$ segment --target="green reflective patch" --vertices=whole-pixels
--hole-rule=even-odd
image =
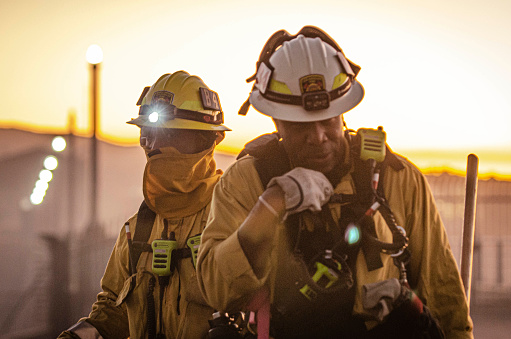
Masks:
[[[269,86],[269,90],[275,92],[279,93],[292,95],[292,93],[291,91],[285,83],[272,79]]]
[[[346,81],[347,77],[347,75],[343,73],[339,73],[334,79],[334,82],[332,88],[333,89],[335,89],[341,86]]]

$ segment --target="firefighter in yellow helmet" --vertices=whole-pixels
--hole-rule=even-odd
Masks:
[[[256,74],[246,81],[256,81],[249,98],[239,112],[245,114],[249,105],[273,119],[277,132],[265,135],[247,144],[240,157],[224,174],[215,189],[209,220],[202,238],[197,269],[200,287],[210,305],[225,312],[256,311],[257,329],[259,337],[292,338],[444,338],[472,338],[472,325],[463,288],[444,228],[425,177],[412,163],[388,149],[385,144],[385,134],[382,128],[345,131],[342,115],[352,109],[363,99],[364,89],[356,78],[361,68],[350,61],[332,38],[316,27],[306,26],[294,36],[282,29],[269,38],[258,59]]]
[[[140,108],[139,116],[127,123],[141,127],[140,143],[146,153],[147,162],[143,176],[143,188],[144,200],[138,212],[128,220],[121,230],[101,281],[102,291],[98,296],[89,315],[61,334],[61,338],[206,338],[210,327],[208,322],[214,311],[205,302],[199,291],[196,278],[196,257],[201,235],[207,219],[213,189],[223,172],[217,168],[213,155],[215,147],[224,137],[224,133],[229,130],[223,123],[223,116],[218,95],[207,87],[202,80],[183,71],[162,75],[152,87],[145,88],[137,104]]]

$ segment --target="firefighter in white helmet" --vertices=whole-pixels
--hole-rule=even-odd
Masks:
[[[345,129],[342,114],[354,108],[363,98],[364,90],[356,78],[361,68],[350,61],[332,38],[316,27],[307,26],[294,36],[283,30],[276,32],[268,41],[260,55],[255,75],[246,81],[256,81],[249,98],[239,111],[245,115],[250,105],[273,119],[277,132],[260,137],[247,144],[237,161],[223,175],[215,189],[209,220],[202,239],[197,268],[200,288],[212,307],[226,312],[257,311],[248,328],[253,330],[256,318],[259,336],[267,337],[269,331],[276,338],[472,338],[472,325],[459,273],[429,187],[423,174],[406,159],[393,153],[386,147],[384,129],[361,128],[356,132]]]
[[[213,151],[229,129],[223,125],[223,114],[217,93],[209,89],[199,77],[190,75],[182,70],[174,73],[161,76],[152,87],[145,88],[137,104],[141,106],[138,117],[127,122],[141,127],[140,143],[146,153],[147,162],[143,176],[143,188],[144,200],[137,214],[130,218],[121,230],[101,281],[102,291],[98,296],[89,315],[61,334],[62,338],[206,338],[210,327],[208,321],[214,311],[205,302],[198,288],[195,269],[198,246],[208,216],[213,189],[223,172],[216,168]]]

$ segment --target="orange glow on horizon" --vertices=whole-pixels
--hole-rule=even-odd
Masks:
[[[473,153],[479,157],[479,180],[487,180],[493,178],[499,180],[511,181],[511,151],[507,150],[488,150],[482,149],[469,151],[465,150],[423,150],[401,149],[399,150],[393,149],[399,154],[403,155],[411,161],[425,174],[434,174],[447,173],[460,176],[465,176],[466,166],[466,161],[468,154]],[[59,135],[66,135],[69,130],[60,128],[37,126],[33,124],[14,122],[2,123],[2,128],[9,128],[23,130],[35,133]],[[241,151],[243,147],[250,139],[240,141],[232,140],[231,143],[227,137],[217,146],[216,152],[232,155],[234,157]],[[101,140],[118,146],[137,147],[139,144],[138,136],[121,138],[119,137],[106,135],[99,133],[97,137]],[[82,137],[90,137],[90,131],[84,130],[78,130],[73,134]]]
[[[460,150],[471,150],[480,157],[480,174],[486,176],[511,178],[511,101],[508,94],[511,90],[510,46],[509,41],[511,1],[496,0],[489,6],[483,2],[467,2],[463,6],[442,0],[424,2],[363,0],[348,3],[331,0],[317,0],[312,7],[309,1],[295,0],[292,4],[263,0],[256,3],[236,3],[230,0],[200,1],[200,8],[184,3],[153,2],[149,5],[131,0],[124,1],[122,6],[104,6],[104,2],[95,0],[63,5],[60,1],[48,0],[43,3],[7,2],[1,6],[2,12],[0,43],[6,52],[2,56],[0,90],[3,94],[0,127],[24,129],[38,133],[66,134],[69,109],[76,112],[76,127],[73,134],[90,137],[90,66],[85,59],[87,47],[93,43],[100,45],[104,55],[100,73],[98,139],[124,146],[138,146],[138,129],[125,123],[138,115],[138,108],[135,104],[143,88],[151,84],[163,74],[183,69],[202,78],[211,89],[219,93],[226,124],[231,130],[217,150],[236,155],[246,142],[261,134],[273,131],[271,120],[251,109],[246,117],[237,116],[237,111],[248,96],[253,84],[244,81],[255,72],[255,64],[263,46],[272,33],[284,28],[293,35],[304,25],[314,25],[323,29],[338,42],[348,58],[363,67],[357,78],[365,88],[365,99],[344,117],[349,128],[384,126],[389,146],[410,159],[425,171],[464,171],[467,153]],[[82,18],[95,17],[94,24]]]

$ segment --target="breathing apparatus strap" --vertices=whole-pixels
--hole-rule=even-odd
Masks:
[[[151,250],[151,246],[147,242],[150,236],[154,222],[156,217],[156,213],[150,209],[144,201],[143,201],[140,206],[137,216],[136,228],[133,239],[132,255],[130,257],[130,271],[130,275],[137,273],[132,271],[131,267],[134,267],[135,269],[139,259],[142,252],[149,250]],[[131,263],[132,259],[134,263]]]
[[[355,167],[352,176],[357,194],[356,196],[343,195],[333,196],[332,202],[352,202],[359,206],[357,214],[363,215],[368,206],[372,204],[376,194],[384,201],[383,181],[386,168],[389,166],[398,171],[405,167],[387,145],[384,160],[377,165],[380,173],[378,185],[375,192],[371,185],[373,181],[370,164],[360,159],[360,140],[347,130],[346,137],[350,145],[350,154]],[[287,155],[279,142],[279,135],[275,133],[263,135],[247,143],[237,159],[249,154],[255,157],[255,166],[264,188],[273,177],[282,175],[291,169]],[[380,256],[382,248],[382,243],[378,242],[373,217],[369,218],[363,218],[364,223],[363,228],[366,235],[363,240],[362,247],[367,260],[368,269],[372,271],[383,266]],[[381,209],[381,213],[392,232],[395,233],[395,220],[389,207],[385,204]]]
[[[149,339],[156,339],[156,322],[155,305],[153,291],[154,293],[156,279],[152,275],[150,278],[148,291],[146,296],[147,312],[147,331]]]
[[[350,142],[351,154],[354,165],[354,171],[352,175],[359,203],[358,209],[363,208],[356,213],[362,217],[358,221],[363,230],[362,249],[366,258],[367,267],[370,272],[383,266],[380,255],[383,250],[385,252],[389,247],[395,247],[402,244],[385,244],[378,240],[372,215],[367,215],[366,211],[376,200],[380,206],[379,211],[393,234],[393,238],[399,237],[394,216],[390,208],[386,202],[383,188],[386,169],[389,166],[397,171],[404,169],[404,166],[394,153],[385,144],[385,156],[382,162],[376,164],[374,161],[362,160],[360,154],[361,139],[347,131],[346,136]],[[373,177],[375,171],[379,173],[378,179],[374,188],[375,183]]]
[[[247,154],[255,157],[255,166],[262,184],[265,189],[270,180],[274,177],[280,176],[292,169],[286,153],[279,141],[279,135],[276,133],[262,135],[247,143],[244,148],[236,158],[239,159]]]
[[[149,208],[145,202],[142,202],[138,214],[136,226],[136,231],[134,235],[130,251],[132,251],[130,258],[130,275],[131,275],[137,272],[132,272],[132,266],[131,259],[132,257],[135,269],[142,252],[152,252],[151,244],[146,243],[149,239],[156,216],[156,213]],[[172,264],[174,268],[178,261],[179,260],[189,258],[193,259],[194,268],[196,265],[196,260],[194,252],[197,250],[195,244],[200,242],[200,233],[188,239],[187,247],[175,249],[172,254]]]
[[[237,159],[249,154],[255,158],[254,164],[264,189],[273,177],[282,175],[291,169],[288,157],[281,144],[277,133],[263,135],[246,144],[242,152],[238,155]],[[361,156],[356,152],[350,153],[356,163],[352,175],[356,188],[357,195],[337,195],[332,197],[331,202],[341,203],[341,214],[346,221],[354,221],[363,214],[374,198],[374,194],[371,184],[372,180],[370,168],[365,166],[361,160],[356,160]],[[294,241],[294,249],[291,249],[295,256],[314,258],[313,249],[320,250],[326,248],[320,246],[322,241],[326,241],[326,247],[333,245],[327,243],[333,238],[330,233],[326,240],[324,235],[315,240],[306,234],[302,235],[307,238],[308,245],[300,250],[296,246],[303,241],[300,233],[308,233],[296,228],[289,228],[294,230],[295,234],[291,236]],[[399,159],[387,148],[385,158],[380,165],[380,176],[381,180],[377,188],[379,196],[383,197],[383,179],[387,166],[391,166],[395,171],[404,168]],[[272,314],[276,322],[271,321],[273,327],[282,320],[285,326],[288,314],[285,300],[281,303],[272,305]],[[313,216],[312,222],[319,221],[323,226],[314,228],[317,233],[327,225],[335,224],[330,213],[324,214],[330,209],[326,207],[324,213]],[[369,258],[374,257],[374,260],[365,259],[372,264],[371,268],[374,269],[381,265],[380,248],[376,248],[374,254],[367,245],[366,254]],[[348,318],[354,301],[354,289],[349,289],[345,297],[346,305],[341,306]],[[352,267],[353,273],[351,277],[355,278],[353,257],[354,259],[360,247],[356,246],[349,250],[348,267]],[[373,218],[369,216],[370,222],[363,232],[371,232],[372,238],[377,239]],[[289,284],[282,284],[276,287],[275,295],[281,289],[288,295]],[[347,223],[342,222],[338,225],[342,228],[332,228],[337,232],[343,233],[347,227]],[[346,133],[352,150],[356,142],[350,133]],[[296,291],[296,300],[303,296],[300,291]],[[294,263],[292,270],[298,269]],[[300,308],[300,313],[303,313],[303,308]],[[291,219],[299,217],[293,215]],[[309,310],[310,306],[303,306]],[[345,251],[341,248],[339,253]],[[277,317],[283,318],[277,321]]]
[[[146,242],[149,240],[156,217],[156,213],[150,209],[143,200],[140,206],[137,216],[135,233],[129,249],[130,253],[129,258],[130,262],[129,267],[130,276],[136,273],[136,267],[142,252],[152,252],[152,246]],[[146,296],[147,306],[147,329],[149,338],[154,339],[165,338],[162,332],[162,306],[165,289],[168,285],[170,280],[170,276],[158,276],[160,308],[159,312],[160,322],[160,330],[156,330],[156,307],[154,299],[154,292],[156,280],[153,276],[150,278],[148,291]],[[196,242],[200,243],[200,234],[188,239],[187,247],[173,250],[171,264],[172,270],[176,267],[179,260],[187,258],[191,258],[195,268],[196,258],[193,252]],[[164,233],[166,234],[168,230],[166,219],[165,224]]]

